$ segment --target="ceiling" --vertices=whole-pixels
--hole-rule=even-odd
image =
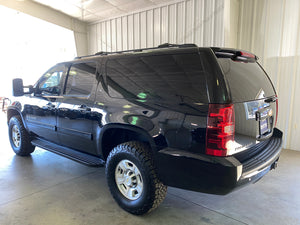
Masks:
[[[70,16],[89,23],[115,17],[126,14],[136,11],[157,6],[172,0],[32,0],[35,2],[45,5],[54,9],[62,12]]]

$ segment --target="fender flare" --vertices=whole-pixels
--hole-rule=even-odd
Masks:
[[[10,105],[7,110],[7,125],[9,122],[10,118],[14,116],[15,115],[19,115],[21,118],[24,126],[27,131],[28,131],[28,127],[26,122],[25,121],[24,117],[20,109],[18,109],[20,108],[14,105]]]
[[[141,136],[145,138],[150,145],[151,148],[153,153],[155,154],[157,149],[157,147],[153,139],[147,131],[143,129],[142,128],[127,124],[117,123],[110,123],[112,124],[108,124],[99,129],[96,135],[98,152],[104,159],[103,144],[103,137],[106,132],[112,129],[120,129],[129,131],[140,134]]]

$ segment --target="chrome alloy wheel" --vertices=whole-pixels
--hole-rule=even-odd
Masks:
[[[13,143],[17,148],[20,147],[21,140],[21,136],[20,131],[17,125],[14,125],[12,128],[12,139]]]
[[[130,200],[134,200],[138,199],[141,195],[143,191],[143,183],[142,176],[139,170],[136,165],[132,162],[128,160],[121,160],[118,164],[115,170],[115,179],[117,186],[119,190],[124,196],[125,197]]]

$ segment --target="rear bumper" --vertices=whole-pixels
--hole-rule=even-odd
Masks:
[[[240,162],[235,156],[225,157],[216,157],[182,151],[170,148],[161,150],[156,156],[156,160],[159,176],[162,181],[166,185],[200,192],[224,195],[249,183],[254,183],[264,176],[269,171],[275,168],[281,152],[282,138],[282,132],[275,128],[273,135],[261,151],[257,154],[244,162]]]

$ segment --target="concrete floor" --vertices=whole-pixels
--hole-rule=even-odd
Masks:
[[[300,152],[296,151],[284,150],[282,154],[278,168],[268,174],[257,183],[225,196],[217,196],[187,191],[169,187],[166,199],[158,209],[147,215],[138,217],[129,214],[119,208],[110,195],[105,178],[104,168],[90,168],[38,148],[29,158],[15,156],[9,145],[7,134],[7,127],[2,113],[0,113],[0,121],[1,146],[0,153],[0,225],[71,225],[114,224],[124,225],[147,224],[224,224],[233,225],[238,224],[287,225],[300,224]]]

